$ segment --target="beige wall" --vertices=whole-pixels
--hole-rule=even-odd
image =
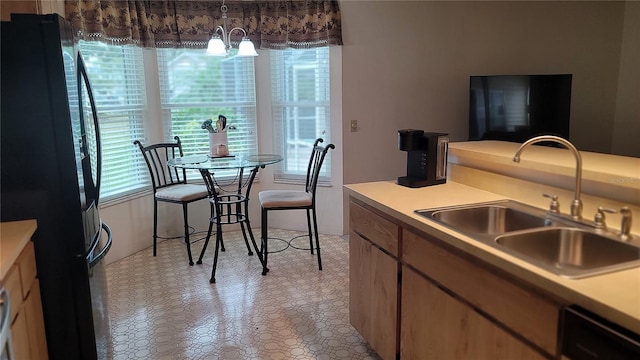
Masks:
[[[65,17],[64,10],[64,0],[0,0],[0,20],[9,22],[11,13],[30,13],[45,14],[56,13],[64,17]]]
[[[344,0],[340,2],[343,24],[343,116],[344,184],[393,179],[406,173],[406,154],[397,149],[397,129],[413,128],[450,133],[453,141],[467,140],[468,94],[469,75],[477,74],[522,74],[573,73],[571,120],[571,139],[579,149],[608,153],[611,149],[618,83],[625,6],[625,2],[445,2],[423,1],[358,1]],[[358,119],[359,131],[349,132],[349,121]],[[637,41],[630,35],[626,40],[638,46]],[[637,24],[625,29],[625,33],[638,28]],[[627,45],[625,51],[634,46]]]
[[[621,55],[620,67],[613,138],[612,143],[612,151],[617,154],[640,157],[640,2],[634,1],[626,2]]]

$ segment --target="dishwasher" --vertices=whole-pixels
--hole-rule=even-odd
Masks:
[[[626,360],[635,359],[640,359],[640,336],[633,332],[598,316],[586,310],[574,305],[563,309],[562,322],[562,358],[576,360],[606,359],[611,360],[622,359]]]

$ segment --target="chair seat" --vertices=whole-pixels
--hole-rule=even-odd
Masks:
[[[306,207],[312,205],[312,194],[305,191],[285,190],[266,190],[259,193],[259,200],[263,208],[286,208]]]
[[[165,200],[187,202],[193,200],[200,199],[208,197],[208,191],[205,185],[187,184],[178,184],[159,189],[155,194],[156,198]]]

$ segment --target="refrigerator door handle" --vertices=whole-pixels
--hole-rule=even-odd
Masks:
[[[96,145],[96,168],[97,172],[95,182],[96,200],[96,206],[99,201],[100,188],[101,182],[101,176],[102,164],[100,132],[96,106],[94,96],[83,59],[80,52],[77,53],[77,76],[78,90],[82,89],[81,85],[83,82],[86,87],[92,114],[92,125],[94,129]],[[89,149],[87,143],[87,147],[84,147],[88,154]]]
[[[99,243],[101,232],[97,233],[97,236],[89,250],[87,258],[90,269],[101,260],[105,257],[109,250],[112,244],[112,235],[111,230],[107,224],[101,223],[102,229],[106,232],[107,236],[107,241],[105,245],[97,255],[93,254],[96,248]]]

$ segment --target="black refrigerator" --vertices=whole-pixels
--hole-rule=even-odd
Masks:
[[[98,210],[101,169],[101,149],[97,113],[88,77],[69,23],[57,15],[12,14],[11,21],[1,23],[0,89],[0,176],[0,217],[2,221],[37,219],[38,228],[33,237],[42,300],[48,351],[50,359],[89,359],[106,358],[111,349],[104,257],[111,246],[111,230],[100,218]]]

